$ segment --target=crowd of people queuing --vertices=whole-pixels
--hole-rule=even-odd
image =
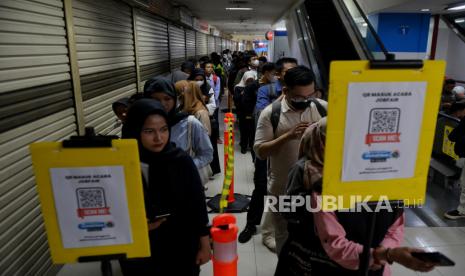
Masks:
[[[462,165],[462,171],[459,180],[461,188],[461,191],[459,199],[459,204],[456,209],[445,212],[444,217],[452,220],[461,219],[465,219],[465,159],[465,135],[465,88],[457,83],[454,79],[446,79],[444,83],[441,99],[441,112],[442,112],[460,121],[458,125],[448,136],[449,140],[455,143],[454,148],[455,154],[460,158],[458,163]],[[446,118],[438,118],[440,120]]]
[[[275,275],[321,275],[328,272],[332,275],[355,275],[359,266],[363,242],[367,231],[367,213],[304,212],[298,220],[276,212],[264,212],[264,198],[268,195],[279,196],[304,192],[312,196],[312,201],[321,191],[321,182],[325,148],[327,103],[322,88],[316,87],[313,72],[293,58],[284,56],[273,64],[253,51],[237,52],[226,50],[221,54],[213,53],[198,60],[192,59],[185,61],[180,69],[167,76],[158,76],[147,80],[141,93],[116,101],[112,107],[122,126],[122,138],[132,138],[138,141],[141,164],[145,170],[143,175],[145,202],[152,257],[121,261],[123,275],[131,275],[135,271],[140,275],[198,275],[200,266],[209,261],[211,252],[208,230],[208,220],[205,196],[208,181],[221,172],[217,145],[222,143],[219,134],[219,107],[227,90],[232,96],[239,125],[241,154],[251,153],[254,166],[254,187],[247,215],[247,222],[239,236],[239,242],[246,243],[257,233],[257,226],[261,225],[262,240],[265,246],[277,254],[279,259]],[[396,262],[418,271],[430,271],[435,265],[414,258],[410,253],[418,249],[399,246],[403,240],[404,215],[401,209],[381,214],[371,246],[370,275],[390,275],[389,263]],[[446,109],[451,96],[447,95],[443,105]]]

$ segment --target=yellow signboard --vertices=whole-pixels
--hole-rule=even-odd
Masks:
[[[323,208],[327,210],[352,208],[357,202],[385,200],[393,201],[402,200],[407,205],[420,204],[424,201],[429,163],[435,129],[436,120],[445,68],[445,63],[441,61],[425,61],[421,69],[371,69],[369,61],[336,61],[331,64],[326,144],[325,149],[325,164],[323,176],[323,199],[332,197],[337,199],[337,204],[326,205],[324,200]]]
[[[30,147],[36,180],[53,263],[70,263],[77,262],[79,257],[85,257],[118,254],[126,254],[127,258],[144,257],[150,256],[150,249],[148,237],[148,229],[145,211],[141,173],[137,144],[136,140],[112,140],[112,146],[93,148],[63,148],[61,142],[44,142],[34,143]]]
[[[453,127],[445,125],[444,128],[444,132],[442,149],[443,153],[444,153],[449,156],[456,160],[460,159],[458,158],[460,157],[455,154],[454,147],[455,143],[449,140],[448,135],[452,132],[453,128]]]

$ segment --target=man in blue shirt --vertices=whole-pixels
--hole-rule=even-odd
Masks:
[[[265,85],[259,88],[257,95],[256,112],[259,114],[264,108],[270,104],[277,98],[281,95],[282,87],[282,82],[284,78],[285,73],[290,69],[295,67],[299,64],[295,58],[283,57],[276,62],[278,81],[272,84]]]

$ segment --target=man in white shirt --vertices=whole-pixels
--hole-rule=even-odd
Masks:
[[[298,151],[301,137],[306,128],[313,123],[320,119],[326,114],[321,114],[320,109],[326,109],[327,104],[324,100],[315,99],[316,94],[314,84],[314,76],[311,70],[303,66],[298,66],[288,70],[284,78],[285,85],[282,90],[284,96],[281,100],[277,99],[277,105],[279,108],[279,117],[275,126],[273,124],[272,114],[273,108],[276,104],[271,104],[262,111],[258,121],[255,139],[254,149],[258,158],[263,159],[269,158],[268,183],[268,193],[272,196],[280,196],[286,193],[287,178],[289,170],[298,159]],[[278,255],[287,237],[287,224],[285,219],[278,213],[272,213],[272,222],[275,228],[276,249]]]

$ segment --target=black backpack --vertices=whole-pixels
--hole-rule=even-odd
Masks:
[[[272,104],[272,110],[270,119],[273,129],[273,133],[276,133],[276,131],[279,121],[281,113],[281,101],[274,101]],[[311,103],[314,103],[321,117],[325,117],[327,116],[327,112],[326,110],[321,104],[318,100],[313,98],[312,100],[311,98]]]

